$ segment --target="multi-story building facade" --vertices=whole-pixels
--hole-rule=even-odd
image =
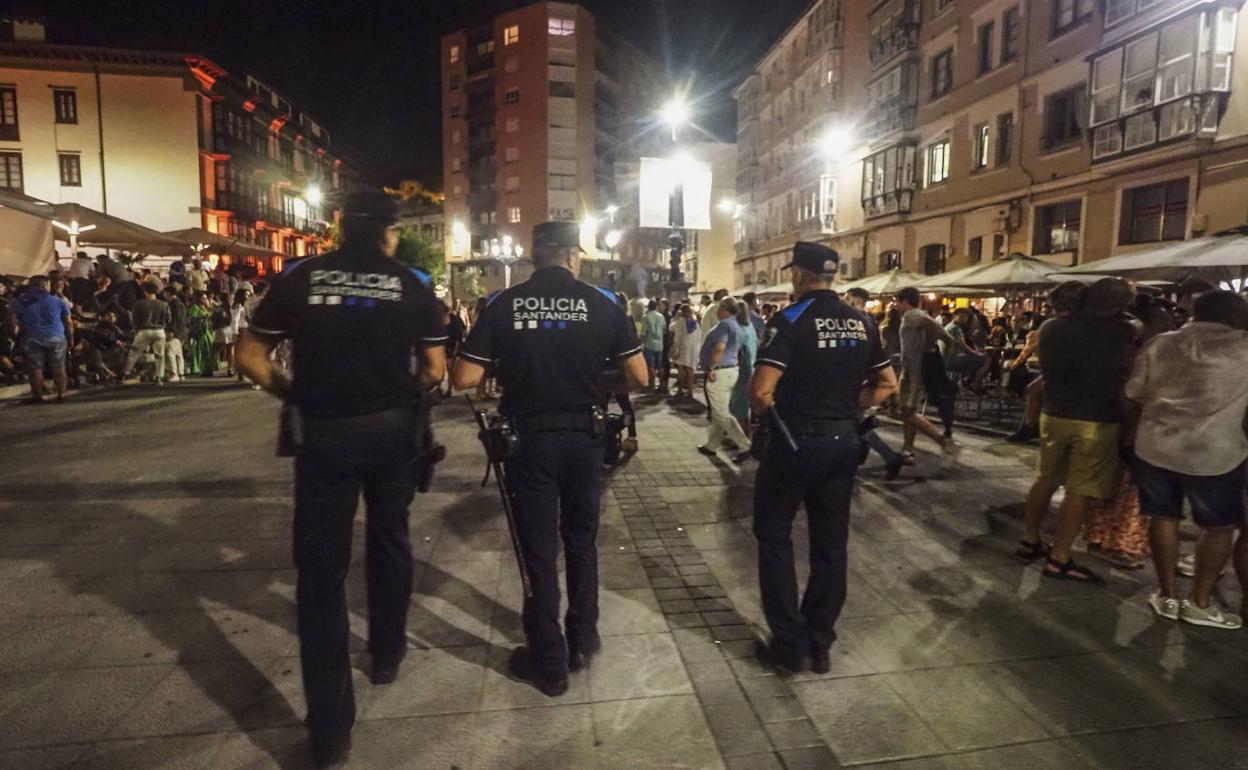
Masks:
[[[0,46],[0,188],[53,202],[74,202],[162,231],[199,227],[293,257],[315,253],[325,245],[333,210],[325,202],[358,182],[355,175],[331,149],[328,131],[260,81],[248,76],[234,77],[211,61],[199,56],[46,43],[41,23],[16,20]],[[259,269],[273,270],[275,261],[249,260]]]
[[[633,153],[631,138],[637,134],[640,116],[654,109],[660,82],[655,65],[636,48],[598,26],[593,15],[575,3],[539,2],[495,17],[484,24],[444,35],[442,46],[443,174],[447,221],[446,250],[449,261],[478,263],[486,285],[496,284],[503,271],[489,262],[494,244],[504,242],[524,255],[531,249],[531,228],[542,221],[602,219],[610,205],[624,212],[615,168]],[[586,228],[586,250],[595,253],[594,228]],[[520,280],[529,272],[526,259],[511,271]]]
[[[895,267],[932,274],[1019,252],[1064,266],[1105,258],[1161,242],[1212,233],[1248,224],[1248,95],[1241,84],[1248,71],[1243,55],[1248,26],[1237,23],[1243,0],[1065,0],[886,0],[845,7],[843,77],[868,84],[849,113],[824,113],[824,125],[841,127],[858,137],[845,155],[824,167],[837,177],[834,226],[820,238],[840,251],[848,275],[868,274]],[[737,281],[776,280],[777,254],[750,237],[766,213],[754,205],[747,209],[738,248]],[[765,82],[757,74],[740,87],[737,98],[765,99]],[[744,106],[739,128],[743,136],[759,135]],[[847,55],[851,39],[866,42],[864,56]],[[761,155],[776,149],[761,136],[753,150]]]

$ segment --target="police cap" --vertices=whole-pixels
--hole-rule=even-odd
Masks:
[[[781,268],[799,267],[817,275],[829,275],[836,272],[839,264],[839,254],[834,250],[824,245],[810,242],[799,241],[794,245],[792,260]]]
[[[400,213],[399,203],[394,197],[382,192],[368,191],[360,191],[347,194],[344,199],[342,214],[344,218],[368,220],[387,226],[398,224]]]
[[[536,225],[533,229],[533,245],[535,249],[541,248],[554,249],[580,248],[580,227],[577,222],[559,221],[551,221]]]

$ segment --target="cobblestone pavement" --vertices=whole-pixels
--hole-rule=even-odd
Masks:
[[[494,488],[480,488],[482,459],[463,403],[440,407],[441,437],[452,449],[431,494],[418,496],[411,519],[419,573],[410,618],[411,649],[398,684],[379,689],[357,676],[359,714],[352,768],[830,768],[844,765],[908,768],[1248,768],[1248,632],[1224,632],[1156,621],[1144,605],[1151,573],[1113,572],[1103,588],[1051,582],[1010,558],[1034,450],[968,436],[964,467],[943,476],[932,453],[898,482],[884,482],[877,458],[867,463],[855,504],[849,597],[829,675],[780,677],[760,668],[751,655],[761,623],[750,521],[753,467],[706,459],[692,451],[705,426],[696,408],[642,397],[640,451],[609,481],[601,534],[603,654],[555,701],[504,676],[508,651],[521,642],[519,584]],[[263,395],[212,383],[156,391],[137,387],[80,396],[62,406],[4,407],[0,486],[0,768],[248,768],[305,766],[288,534],[292,487],[288,463],[272,456],[275,405]],[[355,650],[363,660],[363,568],[349,577]],[[1239,594],[1228,576],[1223,599],[1238,606]],[[800,516],[795,538],[799,554],[806,549]]]

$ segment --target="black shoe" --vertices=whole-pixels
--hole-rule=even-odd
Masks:
[[[345,739],[323,746],[319,746],[314,743],[312,747],[312,754],[315,767],[319,770],[328,770],[345,767],[348,759],[352,744],[350,734]]]
[[[756,652],[759,659],[768,664],[789,673],[799,673],[806,669],[804,657],[801,653],[793,651],[791,648],[780,646],[774,641],[766,644],[758,642],[756,648]]]
[[[717,451],[708,447],[704,445],[697,446],[697,451],[702,454],[709,457],[717,457],[718,455]]]
[[[895,459],[885,464],[885,479],[889,481],[897,480],[904,465],[904,458],[899,455]]]
[[[568,688],[568,680],[566,674],[561,677],[555,677],[538,672],[527,647],[521,647],[514,650],[508,663],[508,670],[511,675],[520,681],[530,684],[549,697],[557,697],[567,692]]]
[[[372,667],[371,682],[375,685],[386,685],[394,683],[397,680],[402,658],[393,659],[382,659],[374,658]]]
[[[829,650],[816,648],[812,645],[811,654],[811,664],[810,669],[813,673],[821,675],[829,673],[831,668],[830,655]]]
[[[745,450],[734,456],[732,461],[736,464],[743,464],[747,462],[751,459],[753,459],[753,454],[751,450]]]
[[[570,645],[569,654],[569,671],[574,673],[588,668],[593,658],[601,649],[601,638],[595,633],[591,640],[583,647],[572,648]]]
[[[1022,425],[1018,430],[1006,438],[1006,441],[1012,443],[1028,443],[1035,440],[1039,437],[1039,433],[1036,427],[1028,425]]]

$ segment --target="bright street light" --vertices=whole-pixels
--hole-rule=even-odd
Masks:
[[[311,206],[319,206],[323,200],[323,194],[319,186],[313,185],[307,188],[304,195],[305,201]]]
[[[691,116],[690,107],[683,97],[676,95],[662,106],[659,114],[664,123],[671,127],[673,142],[677,137],[678,130],[689,122]]]
[[[717,207],[720,212],[726,214],[732,214],[735,210],[737,205],[735,201],[731,199],[725,198],[718,203]]]
[[[609,218],[612,223],[614,223],[616,213],[619,211],[619,207],[613,204],[606,207],[605,212]]]
[[[848,154],[854,141],[853,133],[849,129],[838,126],[833,126],[825,131],[819,141],[819,151],[829,162],[838,162]]]
[[[617,229],[612,229],[607,232],[604,237],[604,242],[608,249],[614,251],[620,242],[622,237],[622,232]]]

